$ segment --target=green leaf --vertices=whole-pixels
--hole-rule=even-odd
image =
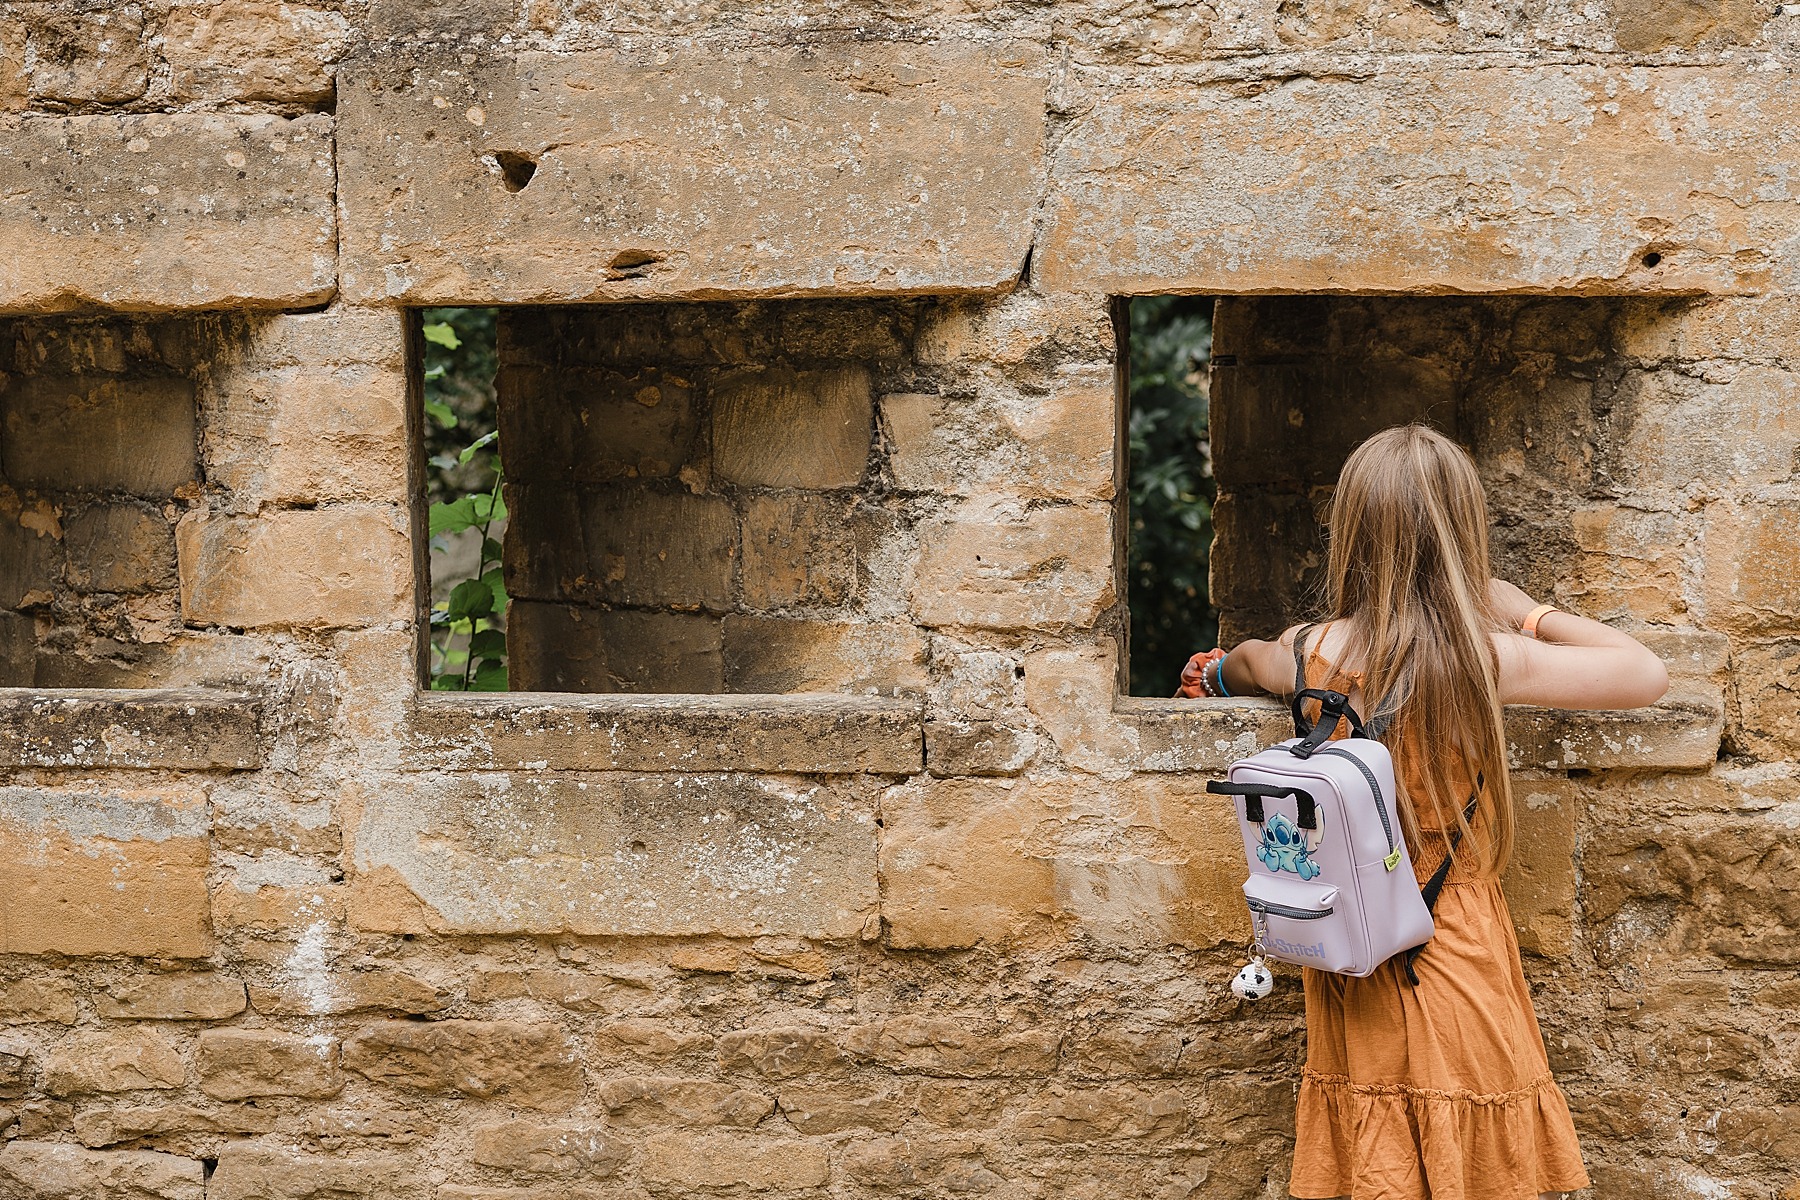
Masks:
[[[453,589],[449,601],[449,610],[453,618],[472,618],[485,616],[493,610],[494,598],[491,588],[482,580],[465,580]]]
[[[458,460],[460,464],[466,465],[478,452],[496,441],[498,437],[498,430],[489,432],[461,451]]]
[[[503,568],[497,566],[482,576],[480,581],[490,587],[494,600],[493,614],[498,615],[504,613],[509,602],[509,598],[505,589]]]
[[[477,514],[477,501],[485,501],[488,497],[483,496],[465,496],[450,503],[433,503],[429,510],[429,533],[433,536],[466,530],[484,522],[488,518]]]
[[[461,672],[438,674],[432,680],[431,686],[432,690],[451,691],[464,690]]]
[[[505,519],[507,512],[503,498],[491,493],[482,493],[464,498],[469,502],[474,519],[473,524],[488,524],[492,522]]]
[[[438,345],[450,350],[457,350],[462,344],[453,326],[448,323],[428,323],[421,328],[426,342]]]
[[[490,537],[483,540],[482,554],[484,562],[500,562],[503,557],[503,545],[497,540]]]
[[[435,422],[441,429],[450,429],[455,427],[458,421],[458,417],[448,405],[436,400],[426,399],[424,403],[424,409],[427,416]]]
[[[508,679],[506,665],[489,659],[481,663],[476,670],[468,690],[491,692],[506,691],[508,687]]]
[[[506,637],[503,631],[495,629],[484,629],[474,634],[469,645],[469,653],[475,657],[497,660],[506,655]]]

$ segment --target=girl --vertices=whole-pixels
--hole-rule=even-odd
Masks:
[[[1513,843],[1513,810],[1502,709],[1507,702],[1577,709],[1625,708],[1651,704],[1667,691],[1667,671],[1655,655],[1623,632],[1537,603],[1512,584],[1489,577],[1487,506],[1473,462],[1461,448],[1425,426],[1391,428],[1361,444],[1342,468],[1329,519],[1328,618],[1322,626],[1291,627],[1278,638],[1194,656],[1183,675],[1185,695],[1292,694],[1297,654],[1308,687],[1340,690],[1363,715],[1396,714],[1385,740],[1394,754],[1405,838],[1421,882],[1450,854],[1451,870],[1435,907],[1436,934],[1415,964],[1419,985],[1410,987],[1399,956],[1365,979],[1304,970],[1308,1054],[1300,1087],[1291,1195],[1362,1200],[1531,1200],[1588,1186],[1566,1100],[1551,1076],[1499,878]],[[1474,817],[1465,820],[1465,802],[1478,789]]]

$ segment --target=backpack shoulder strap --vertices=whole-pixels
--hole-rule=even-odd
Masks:
[[[1453,856],[1462,838],[1462,828],[1460,824],[1450,835],[1448,853],[1421,889],[1421,896],[1424,901],[1428,912],[1434,913],[1437,900],[1453,863]],[[1429,943],[1425,943],[1405,951],[1403,963],[1409,984],[1416,987],[1418,979],[1414,966],[1415,961]],[[1485,784],[1485,777],[1479,774],[1475,787],[1463,811],[1464,823],[1472,821],[1477,808],[1480,793]]]
[[[1314,622],[1302,626],[1296,633],[1293,644],[1293,648],[1296,672],[1294,690],[1295,695],[1307,690],[1306,673],[1306,640],[1317,626]]]

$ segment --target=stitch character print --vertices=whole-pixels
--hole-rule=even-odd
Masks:
[[[1308,881],[1320,874],[1321,868],[1310,856],[1317,846],[1316,840],[1309,844],[1307,834],[1282,814],[1277,813],[1268,818],[1262,829],[1262,843],[1257,850],[1258,858],[1273,872],[1289,871]]]

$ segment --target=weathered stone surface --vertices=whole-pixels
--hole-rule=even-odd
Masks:
[[[845,1036],[846,1047],[855,1055],[897,1071],[940,1076],[972,1078],[1006,1075],[1039,1075],[1054,1069],[1060,1044],[1059,1035],[1048,1030],[996,1034],[979,1031],[968,1022],[949,1017],[903,1016],[856,1027]]]
[[[1028,513],[979,506],[927,527],[922,534],[913,600],[916,617],[928,626],[1055,630],[1088,627],[1115,598],[1112,574],[1112,536],[1110,514],[1105,508],[1075,507],[1042,508]]]
[[[650,1139],[643,1148],[639,1168],[645,1180],[653,1184],[712,1189],[742,1186],[756,1189],[793,1190],[822,1187],[830,1178],[828,1150],[821,1144],[792,1140],[758,1139],[748,1136],[665,1134]]]
[[[721,1035],[717,1041],[720,1066],[729,1072],[749,1071],[771,1080],[785,1080],[838,1073],[851,1060],[829,1030],[794,1027],[765,1027],[735,1031]]]
[[[175,579],[175,555],[171,523],[158,513],[133,505],[94,505],[65,523],[65,543],[68,556],[68,583],[79,592],[140,593],[168,587]]]
[[[752,368],[727,375],[714,383],[711,437],[714,472],[725,482],[748,486],[826,489],[854,486],[862,478],[871,443],[873,414],[870,377],[866,369],[856,367],[807,371],[779,368]]]
[[[1310,80],[1247,94],[1230,82],[1161,81],[1121,86],[1095,79],[1107,97],[1075,122],[1057,150],[1045,233],[1033,262],[1044,285],[1121,294],[1177,288],[1188,291],[1498,290],[1732,292],[1793,287],[1800,272],[1791,189],[1765,189],[1734,172],[1732,162],[1752,143],[1765,161],[1791,163],[1800,153],[1800,139],[1764,136],[1766,124],[1791,129],[1793,92],[1738,71],[1672,67],[1646,76],[1592,65],[1394,73],[1371,79]],[[1477,141],[1444,138],[1445,129],[1483,130]],[[1700,113],[1758,113],[1755,119],[1706,119]],[[1120,236],[1095,238],[1095,229],[1120,230]]]
[[[261,764],[264,752],[258,732],[264,704],[259,697],[201,690],[138,691],[128,696],[97,690],[0,691],[0,764],[23,767],[100,768],[146,768],[204,770],[252,768]]]
[[[284,1032],[252,1029],[208,1029],[201,1034],[195,1055],[201,1090],[216,1099],[234,1101],[273,1096],[330,1097],[344,1087],[338,1068],[339,1049],[335,1039],[324,1035],[303,1036]]]
[[[149,59],[144,42],[144,12],[138,4],[128,3],[58,12],[47,8],[25,7],[29,37],[26,61],[32,99],[74,104],[127,102],[143,95],[148,85]]]
[[[802,607],[827,607],[842,604],[853,595],[857,579],[855,542],[850,525],[851,506],[834,498],[786,494],[750,497],[745,506],[742,527],[742,600],[751,609],[763,610]]]
[[[1576,712],[1510,705],[1506,718],[1511,765],[1542,769],[1687,768],[1707,766],[1715,762],[1724,719],[1717,709],[1707,705],[1667,702],[1656,707],[1618,712]]]
[[[720,1082],[663,1077],[633,1077],[603,1081],[594,1088],[595,1098],[608,1115],[609,1122],[620,1127],[646,1129],[665,1128],[671,1125],[755,1127],[774,1111],[775,1097]]]
[[[452,1004],[455,996],[449,989],[405,972],[385,970],[338,970],[325,981],[304,977],[285,979],[279,987],[253,986],[249,989],[250,1005],[260,1013],[282,1016],[316,1015],[372,1011],[385,1011],[422,1015],[441,1011]]]
[[[472,1158],[477,1164],[522,1174],[561,1176],[580,1175],[603,1178],[613,1174],[628,1152],[623,1144],[598,1129],[563,1126],[548,1126],[536,1120],[514,1120],[475,1129],[472,1134]]]
[[[1031,761],[1040,746],[1035,734],[995,721],[955,722],[930,720],[925,726],[927,767],[936,776],[1011,776],[1019,774]]]
[[[249,1105],[203,1108],[186,1105],[156,1105],[84,1109],[74,1117],[74,1131],[83,1144],[91,1148],[101,1148],[150,1137],[172,1134],[253,1134],[270,1132],[276,1124],[276,1113]]]
[[[37,1200],[202,1200],[204,1193],[204,1167],[199,1159],[147,1151],[97,1151],[61,1143],[14,1140],[0,1146],[0,1185],[7,1194]]]
[[[1221,773],[1230,763],[1292,735],[1292,721],[1286,706],[1274,701],[1195,701],[1118,697],[1112,716],[1136,734],[1129,765],[1135,770],[1151,772],[1190,772]]]
[[[232,491],[240,504],[314,504],[337,501],[405,501],[407,484],[407,386],[404,372],[396,365],[352,363],[333,367],[268,365],[253,357],[247,368],[232,373],[217,387],[216,412],[208,431],[206,454],[209,477]],[[403,340],[402,322],[395,318],[390,329],[396,342]]]
[[[1733,664],[1738,675],[1736,725],[1732,732],[1733,740],[1759,756],[1790,759],[1800,752],[1800,639],[1786,639],[1765,645],[1747,647],[1733,654]]]
[[[784,1089],[779,1097],[782,1113],[798,1131],[811,1135],[840,1133],[847,1130],[866,1129],[889,1132],[899,1129],[915,1114],[914,1102],[904,1091],[897,1089],[868,1089],[845,1085],[831,1087]]]
[[[406,764],[419,769],[511,770],[536,766],[569,770],[688,771],[740,770],[834,775],[867,772],[905,775],[921,769],[920,708],[916,701],[812,695],[779,697],[682,696],[678,699],[652,696],[582,697],[421,695],[411,718]]]
[[[829,691],[868,695],[897,696],[922,692],[927,685],[926,644],[911,623],[834,621],[754,616],[727,616],[723,624],[723,659],[725,686],[733,692],[777,695]],[[907,734],[916,746],[916,730]]]
[[[11,1023],[47,1022],[68,1025],[74,1024],[78,1018],[75,985],[66,978],[38,977],[17,980],[0,987],[0,1021]]]
[[[171,10],[164,32],[164,53],[173,71],[175,92],[185,98],[315,102],[331,97],[333,89],[329,63],[348,46],[352,29],[344,16],[326,6],[291,5],[273,0],[225,0],[211,3],[178,5]]]
[[[591,1049],[603,1058],[614,1055],[627,1056],[655,1062],[661,1062],[710,1049],[714,1040],[705,1033],[682,1022],[652,1018],[623,1018],[606,1022],[595,1033],[589,1043]]]
[[[93,996],[98,1016],[113,1019],[222,1020],[237,1015],[247,1007],[245,984],[240,980],[214,974],[139,975],[115,983]]]
[[[134,1027],[112,1032],[89,1031],[77,1033],[55,1047],[44,1062],[44,1089],[58,1097],[89,1092],[119,1092],[182,1087],[186,1075],[182,1059],[172,1043],[151,1027]]]
[[[343,1044],[344,1069],[381,1083],[425,1093],[500,1098],[515,1106],[561,1111],[580,1098],[582,1077],[576,1050],[557,1026],[504,1021],[451,1020],[439,1022],[380,1021],[364,1027]]]
[[[131,308],[308,306],[329,299],[335,287],[332,120],[324,116],[174,115],[0,118],[0,186],[13,198],[0,222],[0,313],[64,310],[92,306]]]
[[[864,43],[726,54],[695,48],[657,59],[632,53],[525,54],[472,69],[454,61],[380,57],[356,61],[343,72],[340,104],[347,288],[354,295],[421,303],[574,301],[641,297],[1000,290],[1013,283],[1025,254],[1042,179],[1044,64],[1036,47]],[[456,197],[458,217],[450,221],[433,197]],[[878,130],[884,153],[871,158],[864,147]]]
[[[432,1192],[419,1169],[396,1156],[345,1158],[298,1154],[253,1143],[230,1144],[219,1156],[217,1169],[207,1182],[207,1200],[378,1200],[426,1200]]]
[[[273,511],[246,518],[191,512],[177,526],[183,616],[191,623],[240,627],[299,626],[332,628],[379,624],[409,617],[412,588],[411,556],[400,513],[384,506],[349,505],[302,511]]]
[[[856,937],[873,915],[876,903],[874,797],[849,787],[784,776],[696,775],[603,775],[580,777],[519,774],[463,777],[419,774],[362,799],[347,822],[356,887],[351,919],[365,928],[410,931],[675,935],[714,932],[735,936]],[[410,916],[391,907],[412,895]]]
[[[1036,783],[1008,780],[922,780],[893,788],[883,796],[884,833],[881,846],[883,913],[893,945],[950,949],[985,943],[1034,945],[1076,931],[1108,945],[1206,945],[1237,938],[1243,931],[1241,848],[1230,812],[1205,794],[1203,776],[1181,776],[1111,785],[1088,779]]]
[[[1180,1091],[1170,1088],[1156,1089],[1127,1084],[1095,1088],[1073,1088],[1057,1085],[1047,1088],[1023,1110],[1014,1127],[1018,1136],[1026,1139],[1065,1143],[1117,1141],[1155,1144],[1175,1139],[1187,1131],[1190,1122],[1185,1099]]]
[[[0,793],[0,953],[114,954],[195,957],[208,953],[212,945],[206,889],[208,815],[204,794],[186,787],[152,792],[53,791],[11,786]]]
[[[707,694],[720,692],[724,683],[721,618],[696,613],[619,610],[515,599],[507,614],[508,682],[513,690],[528,692],[659,694]]]
[[[1515,817],[1515,851],[1502,882],[1522,951],[1554,958],[1567,958],[1574,950],[1575,919],[1578,905],[1576,872],[1577,820],[1582,807],[1579,792],[1557,777],[1544,778],[1516,773],[1512,781]]]
[[[187,379],[101,375],[63,375],[31,374],[0,397],[4,434],[0,458],[10,482],[55,490],[118,492],[165,498],[195,479],[197,450],[194,388]]]

